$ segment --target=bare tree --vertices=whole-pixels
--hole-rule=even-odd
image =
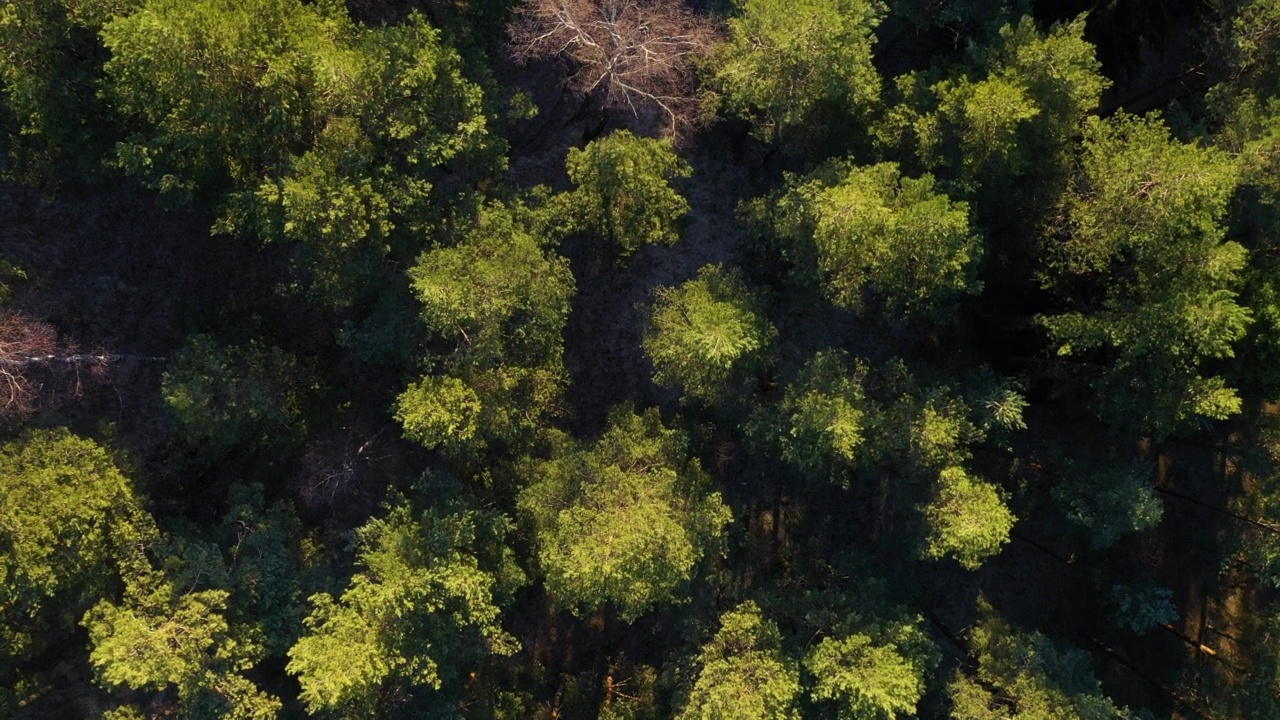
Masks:
[[[509,30],[513,58],[522,63],[556,57],[565,58],[577,67],[570,79],[570,88],[585,94],[600,93],[606,108],[624,109],[638,117],[655,111],[662,118],[669,134],[694,124],[699,114],[693,60],[709,51],[719,34],[712,20],[691,11],[682,0],[525,0]]]
[[[96,380],[104,379],[109,365],[121,361],[164,362],[166,358],[104,352],[82,352],[73,344],[61,341],[55,328],[47,323],[31,319],[21,313],[0,311],[0,415],[24,415],[35,411],[43,385],[34,375],[40,371],[56,374],[70,373],[72,377],[68,388],[73,397],[81,394],[85,377]]]

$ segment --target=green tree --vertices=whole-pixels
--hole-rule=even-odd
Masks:
[[[1108,592],[1108,601],[1112,608],[1113,619],[1121,627],[1136,633],[1145,633],[1156,627],[1171,623],[1178,619],[1180,615],[1173,601],[1173,592],[1168,588],[1147,584],[1114,584]]]
[[[691,580],[699,563],[713,552],[732,516],[718,494],[709,490],[709,479],[689,453],[683,433],[665,428],[655,408],[638,415],[624,406],[611,412],[608,428],[595,443],[583,443],[553,432],[551,458],[526,462],[523,472],[531,480],[519,497],[519,506],[536,528],[538,557],[550,593],[565,607],[581,614],[611,602],[629,622],[656,605],[679,601],[681,588]]]
[[[776,625],[763,617],[755,602],[748,601],[722,616],[720,629],[711,641],[704,645],[697,659],[699,673],[683,711],[678,717],[682,720],[792,720],[799,717],[796,703],[801,690],[798,667],[783,654],[781,637]]]
[[[960,466],[943,469],[939,477],[934,497],[923,509],[929,530],[923,554],[930,558],[953,557],[966,569],[975,570],[988,558],[998,553],[1007,542],[1016,518],[1009,509],[996,486],[973,477]]]
[[[436,189],[447,163],[455,173],[482,175],[502,165],[501,152],[488,133],[480,88],[464,78],[460,56],[417,14],[393,26],[367,27],[352,22],[341,2],[205,0],[149,0],[135,13],[110,21],[101,32],[112,58],[106,63],[106,96],[137,130],[117,146],[118,164],[176,199],[208,199],[219,209],[215,233],[257,233],[262,240],[285,242],[297,248],[292,286],[306,289],[313,299],[334,310],[366,303],[381,289],[375,280],[390,273],[387,254],[407,255],[441,219],[443,202],[452,196]]]
[[[305,622],[307,631],[289,652],[288,672],[297,676],[302,687],[301,699],[310,712],[332,711],[357,716],[372,716],[389,701],[419,687],[454,690],[460,679],[489,656],[513,654],[519,644],[500,627],[500,605],[521,578],[505,547],[506,521],[500,517],[455,505],[418,512],[404,499],[394,500],[386,519],[373,519],[357,531],[359,568],[338,600],[324,592],[311,597],[313,608]]]
[[[138,548],[135,556],[124,565],[125,591],[122,604],[103,599],[85,615],[83,622],[89,633],[91,649],[89,658],[96,670],[99,682],[110,688],[122,687],[160,691],[175,687],[181,716],[191,718],[232,718],[248,720],[274,719],[281,706],[280,700],[260,690],[244,673],[254,667],[263,655],[263,648],[252,633],[228,624],[228,591],[221,589],[196,589],[211,584],[209,570],[220,571],[221,554],[166,555],[164,570],[156,570]],[[208,568],[202,561],[215,558]]]
[[[965,181],[989,186],[988,201],[997,193],[1015,192],[1014,179],[1058,180],[1067,167],[1077,130],[1089,111],[1094,110],[1111,81],[1104,77],[1093,46],[1083,39],[1086,19],[1083,15],[1068,23],[1053,25],[1046,34],[1039,31],[1033,18],[1024,15],[1017,24],[1003,25],[991,46],[980,50],[974,70],[922,87],[928,81],[923,74],[910,74],[897,79],[898,91],[904,102],[890,109],[885,127],[895,143],[913,145],[924,164],[951,166]]]
[[[838,717],[843,719],[878,718],[893,720],[900,716],[913,716],[925,689],[925,667],[920,659],[904,656],[901,649],[891,642],[879,644],[866,634],[854,634],[843,637],[826,637],[811,650],[805,660],[806,669],[816,678],[811,694],[816,701],[836,701]]]
[[[299,390],[307,384],[307,373],[292,356],[279,349],[252,340],[242,345],[222,345],[208,335],[192,335],[178,354],[171,369],[165,372],[162,382],[162,394],[176,422],[179,436],[184,443],[209,458],[219,458],[236,447],[279,446],[300,434],[301,402]]]
[[[65,430],[31,431],[0,446],[0,558],[0,666],[0,678],[8,676],[10,661],[17,662],[42,645],[62,639],[93,601],[110,588],[116,576],[116,565],[136,536],[148,534],[154,527],[131,483],[121,474],[104,448]]]
[[[885,4],[871,0],[738,0],[739,13],[728,20],[728,39],[715,50],[710,61],[710,83],[717,94],[718,104],[726,111],[752,120],[758,135],[768,140],[828,116],[863,116],[879,102],[881,80],[872,63],[873,32],[886,12]]]
[[[95,94],[105,56],[96,32],[113,16],[124,15],[140,3],[135,0],[11,0],[0,7],[0,128],[7,162],[0,166],[0,176],[49,188],[76,176],[70,169],[92,174],[108,146],[109,114]]]
[[[550,250],[534,226],[536,221],[525,206],[493,204],[485,208],[457,245],[424,252],[410,272],[413,290],[422,304],[421,317],[431,331],[457,348],[442,358],[439,375],[429,377],[410,387],[397,400],[395,411],[408,436],[430,447],[442,446],[456,451],[483,446],[485,441],[517,442],[537,431],[545,418],[557,414],[568,377],[563,365],[563,332],[575,283],[567,261]]]
[[[1158,525],[1163,513],[1163,506],[1155,491],[1154,469],[1150,463],[1137,461],[1124,463],[1108,459],[1100,467],[1066,473],[1052,489],[1052,496],[1070,520],[1086,531],[1091,546],[1095,549],[1110,548],[1123,534],[1142,531]]]
[[[979,599],[979,619],[970,637],[971,653],[978,664],[975,678],[958,670],[947,689],[952,698],[952,720],[1120,720],[1131,716],[1122,708],[1118,708],[1104,695],[1092,669],[1092,659],[1084,651],[1059,646],[1040,633],[1019,631],[1001,618],[984,599]]]
[[[575,231],[593,233],[614,245],[620,257],[625,258],[645,244],[672,244],[679,239],[677,221],[689,211],[689,204],[670,183],[674,180],[692,175],[692,167],[674,152],[669,141],[638,137],[621,129],[589,143],[583,149],[571,148],[566,162],[568,173],[575,187],[571,192],[559,196],[556,207],[562,211]]]
[[[709,402],[719,398],[736,372],[749,369],[756,363],[776,332],[764,317],[759,304],[736,272],[724,272],[719,265],[708,265],[700,270],[697,278],[687,281],[676,288],[660,287],[654,291],[655,302],[649,313],[642,344],[654,365],[654,381],[660,385],[682,387],[687,397]]]
[[[961,296],[981,290],[975,274],[982,254],[982,243],[970,224],[968,206],[936,191],[933,177],[904,178],[894,162],[862,167],[835,161],[789,189],[764,216],[772,215],[772,226],[801,277],[818,281],[827,297],[839,307],[866,310],[869,297],[893,319],[942,321],[951,317]],[[757,200],[757,210],[766,207]]]
[[[866,398],[862,386],[867,370],[860,363],[851,362],[842,351],[826,350],[818,353],[805,365],[794,382],[787,386],[781,406],[783,428],[780,433],[783,457],[809,478],[835,480],[847,485],[846,471],[860,463],[867,431],[872,417],[877,411]]]
[[[1237,243],[1225,240],[1224,218],[1239,175],[1231,157],[1216,149],[1175,141],[1159,118],[1120,117],[1087,122],[1081,168],[1061,202],[1061,221],[1046,249],[1050,257],[1045,284],[1062,292],[1070,311],[1040,317],[1060,355],[1102,357],[1110,360],[1094,381],[1103,418],[1161,439],[1202,418],[1221,419],[1240,411],[1240,399],[1221,376],[1202,375],[1203,363],[1234,356],[1233,344],[1243,336],[1252,316],[1235,301],[1247,252]]]

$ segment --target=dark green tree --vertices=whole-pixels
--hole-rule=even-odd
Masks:
[[[217,459],[237,447],[245,448],[281,446],[301,435],[301,395],[309,383],[308,372],[300,366],[294,357],[277,348],[254,341],[238,345],[222,345],[208,335],[192,335],[162,379],[162,395],[176,422],[178,438],[205,458]]]

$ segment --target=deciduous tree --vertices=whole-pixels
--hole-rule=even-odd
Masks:
[[[690,177],[693,168],[674,152],[670,142],[638,137],[623,129],[591,142],[581,149],[571,149],[566,162],[569,175],[575,186],[574,190],[558,197],[555,205],[569,220],[572,230],[594,234],[615,246],[620,257],[624,258],[646,244],[672,244],[679,239],[678,222],[689,210],[689,204],[671,184],[673,180]]]
[[[971,226],[967,203],[954,201],[936,190],[933,177],[905,178],[893,162],[864,167],[833,162],[790,188],[771,209],[757,201],[757,216],[772,217],[772,225],[801,276],[817,280],[828,298],[837,306],[862,310],[882,306],[890,317],[903,320],[919,319],[944,320],[952,315],[960,298],[982,289],[975,272],[983,251],[979,237]]]
[[[1061,202],[1060,219],[1046,247],[1050,260],[1044,280],[1049,287],[1061,290],[1068,311],[1040,317],[1061,356],[1087,356],[1108,361],[1094,382],[1102,416],[1110,421],[1162,439],[1203,418],[1222,419],[1240,410],[1240,398],[1221,376],[1201,374],[1203,364],[1232,356],[1252,317],[1236,300],[1247,252],[1238,243],[1226,240],[1225,214],[1238,177],[1236,165],[1226,153],[1198,144],[1175,141],[1159,117],[1120,116],[1087,122],[1081,168]]]
[[[675,288],[661,287],[654,291],[655,302],[650,312],[642,344],[654,365],[654,381],[661,385],[682,387],[687,397],[706,402],[717,401],[735,373],[748,369],[757,362],[776,332],[764,317],[758,302],[736,272],[724,272],[720,266],[708,266],[700,270],[698,276]]]
[[[372,520],[358,531],[358,570],[338,600],[326,593],[314,595],[306,633],[289,652],[289,672],[297,675],[302,686],[301,699],[311,712],[329,711],[362,716],[375,715],[390,700],[420,687],[437,689],[454,684],[490,655],[510,655],[519,645],[499,626],[500,604],[521,576],[507,557],[503,539],[508,526],[501,517],[456,506],[417,512],[405,499],[394,500],[388,517]],[[499,567],[481,561],[496,556]]]
[[[774,623],[764,618],[755,602],[748,601],[722,616],[720,629],[711,641],[704,645],[697,659],[699,672],[685,707],[679,716],[680,720],[794,720],[799,718],[797,703],[801,691],[798,666],[783,653],[780,633]]]
[[[524,472],[531,482],[520,494],[519,505],[536,527],[538,557],[548,590],[561,605],[581,614],[611,603],[630,622],[656,605],[678,602],[701,561],[713,553],[732,517],[718,494],[710,490],[707,476],[689,453],[683,433],[665,428],[655,408],[637,416],[630,408],[618,407],[611,414],[608,427],[594,443],[583,443],[562,435],[555,437],[551,458],[527,462]]]
[[[881,81],[872,63],[873,32],[887,11],[884,4],[875,0],[738,0],[739,13],[728,20],[728,39],[717,47],[710,61],[711,84],[718,95],[718,105],[728,112],[751,119],[758,135],[769,139],[824,119],[823,114],[838,117],[863,116],[879,102]]]

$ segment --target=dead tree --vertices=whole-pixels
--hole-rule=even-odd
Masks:
[[[509,29],[511,55],[519,63],[555,58],[567,59],[575,69],[569,80],[569,88],[586,95],[599,94],[606,109],[623,109],[638,118],[656,112],[671,135],[695,125],[700,115],[693,61],[710,50],[719,34],[713,21],[690,10],[682,0],[525,0]]]
[[[71,381],[68,388],[72,396],[80,396],[85,379],[100,380],[105,379],[109,365],[123,361],[146,362],[164,362],[166,358],[104,352],[82,352],[74,344],[61,341],[55,328],[47,323],[31,319],[20,313],[12,312],[0,312],[0,415],[25,415],[34,412],[45,384],[36,379],[40,370],[56,375],[71,374]]]

